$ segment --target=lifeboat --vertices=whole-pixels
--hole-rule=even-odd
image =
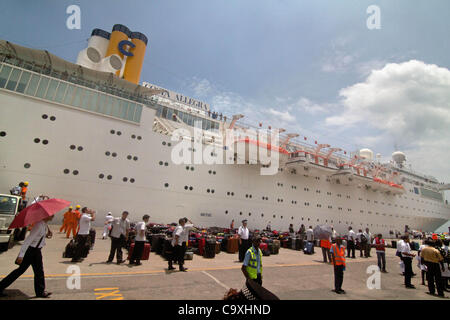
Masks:
[[[287,167],[291,167],[302,166],[304,167],[308,165],[309,161],[308,153],[304,151],[300,150],[297,151],[289,153],[288,158],[285,164]]]

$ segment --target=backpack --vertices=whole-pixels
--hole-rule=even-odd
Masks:
[[[361,234],[360,238],[361,236],[361,243],[363,243],[367,242],[367,238],[363,235],[365,234]]]

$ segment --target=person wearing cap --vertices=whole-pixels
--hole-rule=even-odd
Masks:
[[[256,282],[262,286],[262,269],[263,271],[262,262],[262,252],[259,247],[261,242],[261,237],[257,236],[252,239],[252,245],[246,252],[242,267],[241,269],[245,277]]]
[[[71,211],[71,214],[69,215],[67,232],[66,237],[67,238],[69,238],[72,231],[72,237],[75,238],[77,234],[78,222],[81,216],[79,210],[81,206],[80,205],[76,205],[76,210]]]
[[[243,220],[242,222],[242,226],[240,226],[238,230],[239,242],[239,261],[243,263],[246,253],[246,252],[250,246],[249,243],[249,231],[247,227],[247,220]]]
[[[51,239],[52,233],[49,228],[47,223],[53,219],[53,215],[36,223],[33,229],[23,243],[18,256],[15,262],[19,267],[13,271],[7,276],[0,281],[0,297],[4,297],[8,296],[3,291],[8,287],[25,272],[31,264],[34,274],[34,288],[37,298],[47,298],[53,293],[45,291],[45,277],[41,250],[45,245],[45,238]]]
[[[140,222],[136,224],[136,232],[137,232],[135,240],[135,244],[132,255],[129,262],[130,265],[141,265],[141,262],[140,262],[146,241],[146,226],[148,223],[150,216],[146,214],[142,217],[143,221]]]
[[[114,219],[111,212],[108,212],[105,218],[105,222],[104,231],[102,237],[103,240],[107,238],[108,235],[110,230],[111,230],[111,226],[112,222]]]
[[[345,268],[346,267],[345,260],[345,248],[342,244],[342,238],[336,238],[336,243],[332,245],[330,251],[332,259],[332,263],[334,267],[335,287],[333,291],[339,294],[345,294],[345,290],[342,289],[343,280]]]
[[[59,231],[61,233],[66,233],[68,228],[68,225],[69,217],[72,213],[72,211],[73,207],[71,205],[68,209],[68,211],[64,213],[63,218],[63,223]]]

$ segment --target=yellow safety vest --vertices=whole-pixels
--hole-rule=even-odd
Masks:
[[[257,259],[255,250],[252,245],[251,249],[250,247],[247,252],[251,253],[250,254],[250,259],[248,265],[246,266],[246,270],[249,275],[250,279],[257,279]],[[258,247],[258,251],[260,259],[260,269],[262,275],[262,252]]]

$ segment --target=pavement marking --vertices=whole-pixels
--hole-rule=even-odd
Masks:
[[[81,276],[104,276],[127,275],[136,275],[155,274],[166,273],[166,268],[161,270],[132,271],[124,272],[95,273],[85,273],[79,275]],[[266,265],[263,267],[268,268],[291,267],[311,266],[318,265],[325,265],[321,262],[304,262],[306,263],[290,264],[286,264]],[[241,265],[237,266],[224,267],[202,268],[189,268],[190,271],[211,271],[228,270],[241,269]],[[45,278],[68,277],[72,275],[66,273],[64,274],[49,274],[45,275]],[[371,261],[370,259],[366,260],[352,261],[347,261],[350,263],[361,263]],[[34,275],[23,275],[18,279],[34,278]],[[0,278],[1,279],[6,277],[6,275],[2,275]]]
[[[227,286],[221,282],[216,278],[207,272],[206,271],[202,271],[202,273],[203,273],[210,277],[211,278],[217,283],[227,290],[228,290],[231,288]]]
[[[96,292],[93,294],[97,295],[96,300],[103,299],[109,297],[115,297],[112,299],[106,299],[109,300],[123,300],[123,297],[121,293],[120,292],[119,288],[97,288],[93,290],[96,291],[111,291],[109,292]]]

